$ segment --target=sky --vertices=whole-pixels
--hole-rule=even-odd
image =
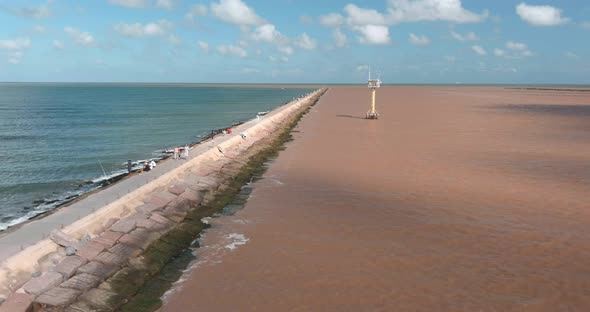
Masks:
[[[590,84],[590,3],[586,0],[529,0],[525,1],[437,0],[255,0],[92,0],[80,1],[58,0],[0,0],[0,81],[9,82],[183,82],[206,83],[358,83],[366,81],[368,71],[379,72],[384,83],[461,83]]]

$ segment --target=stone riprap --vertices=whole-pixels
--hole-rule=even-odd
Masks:
[[[195,209],[215,192],[222,182],[238,173],[243,163],[234,159],[250,148],[253,144],[281,127],[281,122],[303,109],[319,91],[317,91],[303,99],[277,109],[261,120],[248,127],[248,138],[244,139],[235,134],[218,144],[213,141],[200,144],[213,144],[209,149],[168,173],[145,185],[143,190],[132,197],[133,192],[121,199],[119,205],[110,204],[95,212],[94,220],[90,215],[73,224],[51,234],[51,238],[39,244],[51,244],[50,252],[43,256],[46,263],[56,262],[39,276],[18,285],[10,285],[5,289],[14,289],[0,308],[0,312],[8,306],[13,312],[26,311],[32,304],[35,309],[60,309],[75,303],[72,308],[100,309],[110,297],[118,295],[102,283],[119,271],[147,265],[139,261],[133,260],[147,250],[150,245],[183,221],[191,209]],[[76,249],[75,255],[66,256],[66,248]],[[23,272],[13,273],[11,276],[22,276]],[[24,272],[30,276],[32,272]],[[86,225],[86,231],[81,230]],[[23,259],[21,254],[17,259]]]

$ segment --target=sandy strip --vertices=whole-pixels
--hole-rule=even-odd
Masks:
[[[368,107],[369,91],[362,87],[331,88],[305,118],[295,133],[295,139],[271,166],[264,179],[254,184],[255,190],[245,208],[234,216],[219,218],[203,240],[194,268],[177,288],[167,296],[163,311],[527,311],[590,311],[590,143],[590,95],[586,92],[547,91],[476,87],[384,87],[378,91],[377,98],[381,119],[372,122],[362,119]]]

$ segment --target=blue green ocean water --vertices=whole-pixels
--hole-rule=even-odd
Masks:
[[[219,86],[92,84],[0,84],[0,231],[47,211],[84,193],[98,188],[103,177],[126,172],[125,162],[161,157],[163,149],[198,141],[215,129],[227,127],[234,123],[253,119],[257,112],[270,110],[299,96],[309,93],[313,89],[297,88],[226,87]]]

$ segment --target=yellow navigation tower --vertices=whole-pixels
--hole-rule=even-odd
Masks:
[[[379,115],[379,114],[376,110],[375,98],[376,96],[376,89],[380,87],[381,83],[380,76],[376,79],[371,79],[371,74],[369,70],[369,72],[368,86],[371,90],[371,109],[367,112],[366,117],[366,119],[378,119]]]

